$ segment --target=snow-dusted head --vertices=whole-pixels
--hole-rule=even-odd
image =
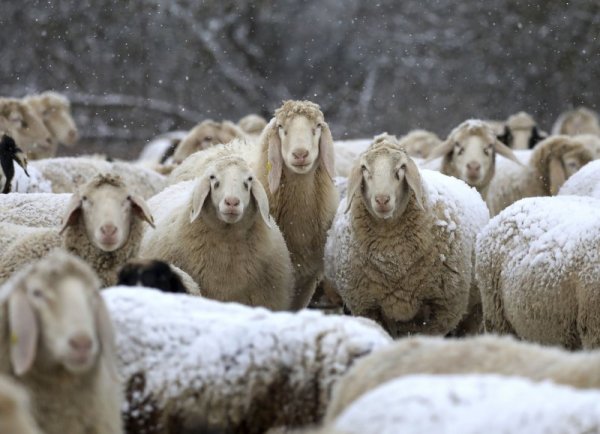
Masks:
[[[581,134],[595,134],[600,135],[600,121],[597,113],[584,107],[579,107],[579,108],[563,113],[559,118],[553,128],[552,134],[576,135]]]
[[[396,143],[386,140],[381,140],[374,143],[361,156],[353,168],[348,180],[347,211],[351,208],[353,201],[362,200],[370,213],[377,218],[387,219],[402,215],[409,202],[410,198],[414,196],[418,206],[424,210],[424,201],[422,181],[418,168],[403,148]]]
[[[229,121],[217,122],[210,120],[205,120],[193,128],[177,146],[173,155],[173,159],[176,164],[180,164],[185,158],[194,153],[211,147],[217,144],[226,144],[236,138],[243,138],[244,134],[236,125]]]
[[[24,102],[30,106],[42,120],[44,124],[53,137],[55,141],[69,146],[75,144],[79,136],[78,131],[71,113],[71,108],[69,100],[61,94],[52,91],[48,91],[41,94],[28,97]]]
[[[101,351],[113,352],[114,344],[113,331],[111,321],[103,301],[99,294],[100,282],[88,264],[73,255],[57,249],[38,262],[16,273],[0,290],[0,300],[6,307],[11,339],[10,358],[13,370],[17,376],[25,375],[33,365],[45,370],[64,369],[70,373],[77,374],[89,371],[95,364]]]
[[[269,123],[263,132],[261,143],[267,146],[268,154],[269,189],[274,192],[278,189],[283,170],[291,174],[303,175],[311,173],[318,168],[323,168],[332,179],[334,175],[334,159],[333,140],[330,130],[318,105],[308,101],[295,101],[287,100],[280,108],[275,111],[275,116]]]
[[[495,157],[497,153],[519,164],[518,159],[508,147],[499,141],[490,125],[484,121],[476,120],[467,120],[452,130],[445,142],[431,151],[429,160],[443,156],[442,173],[459,178],[471,186],[480,189],[487,188],[494,174],[495,168]]]
[[[258,212],[266,224],[270,227],[269,216],[269,206],[267,196],[262,184],[258,181],[246,162],[242,159],[237,157],[224,157],[214,162],[196,183],[193,190],[190,214],[190,221],[194,222],[200,215],[214,216],[223,223],[234,224],[239,222],[246,216],[254,216]]]
[[[266,126],[268,122],[262,116],[255,114],[250,114],[245,116],[238,121],[238,126],[247,134],[254,136],[259,136]]]
[[[527,112],[520,112],[510,116],[507,120],[502,134],[498,135],[498,139],[503,143],[513,149],[532,149],[535,145],[546,137],[545,133],[540,132],[534,119]]]
[[[27,152],[47,151],[53,147],[55,143],[50,133],[42,121],[32,109],[28,105],[17,99],[9,98],[0,98],[0,130],[9,134],[15,141],[20,148]]]
[[[536,169],[539,173],[548,195],[556,195],[558,191],[565,181],[587,163],[593,160],[593,153],[585,144],[569,136],[563,135],[551,136],[538,144],[532,154],[530,161],[530,165],[534,165]]]
[[[120,249],[128,241],[132,224],[134,218],[139,218],[154,226],[153,218],[144,199],[131,193],[119,176],[110,174],[98,174],[77,192],[73,194],[65,212],[61,233],[71,226],[83,224],[87,236],[91,243],[101,250],[111,252]]]

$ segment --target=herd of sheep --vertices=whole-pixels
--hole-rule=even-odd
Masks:
[[[593,349],[600,347],[600,254],[600,126],[597,114],[583,107],[563,113],[548,135],[527,112],[516,113],[504,121],[466,119],[443,140],[426,130],[414,130],[401,137],[383,133],[370,140],[335,141],[319,105],[308,101],[285,101],[269,121],[252,113],[238,122],[205,120],[187,132],[170,132],[148,143],[136,161],[113,160],[104,155],[55,158],[59,145],[77,146],[78,133],[67,98],[53,91],[21,98],[0,98],[0,286],[0,433],[38,434],[197,433],[359,433],[492,432],[600,433],[600,354]]]

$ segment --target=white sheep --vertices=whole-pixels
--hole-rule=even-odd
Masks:
[[[484,121],[471,119],[462,123],[452,130],[444,142],[429,152],[428,162],[443,156],[439,170],[446,175],[455,177],[462,180],[469,185],[476,188],[485,200],[487,196],[489,186],[495,174],[496,155],[498,154],[518,164],[521,164],[510,148],[499,141],[491,127]]]
[[[492,217],[505,208],[518,200],[527,197],[556,195],[563,183],[583,166],[593,159],[593,155],[585,145],[567,136],[551,136],[536,145],[526,166],[518,167],[503,171],[493,178],[489,185],[486,201]]]
[[[293,272],[288,251],[282,234],[269,215],[269,203],[264,189],[245,161],[234,153],[215,159],[197,179],[180,183],[168,188],[150,200],[149,205],[155,213],[157,229],[145,234],[139,256],[151,259],[159,259],[173,264],[188,273],[200,287],[204,296],[223,301],[234,301],[253,306],[264,306],[276,310],[289,309],[293,293]]]
[[[444,339],[437,337],[413,337],[400,340],[358,361],[336,385],[327,412],[326,420],[332,420],[360,396],[371,390],[396,378],[417,374],[495,374],[505,376],[516,376],[528,378],[536,382],[547,380],[581,389],[600,389],[600,352],[571,352],[556,348],[518,341],[513,338],[485,335],[476,337],[459,339]]]
[[[110,317],[99,292],[100,283],[89,266],[79,259],[58,249],[44,259],[17,272],[0,289],[1,316],[0,325],[0,373],[16,379],[30,394],[33,416],[47,434],[83,433],[114,434],[122,432],[121,411],[122,394],[117,372],[114,333]]]
[[[524,339],[551,345],[562,345],[568,348],[588,348],[600,346],[600,326],[596,313],[600,306],[595,289],[600,283],[600,257],[596,253],[596,247],[600,241],[600,199],[571,196],[558,196],[549,198],[528,198],[517,202],[504,210],[489,223],[478,235],[477,246],[477,279],[481,291],[485,329],[490,332],[514,334]]]
[[[15,176],[15,164],[22,168],[27,176],[27,158],[21,149],[17,146],[15,142],[10,136],[3,134],[0,140],[0,190],[2,194],[5,194],[14,191],[13,180]]]
[[[250,114],[245,116],[238,121],[237,126],[252,139],[258,139],[264,128],[266,127],[267,123],[266,119],[259,115],[255,114]]]
[[[185,293],[193,295],[202,295],[198,285],[189,275],[179,268],[171,264],[158,260],[138,259],[134,259],[127,262],[120,270],[118,276],[117,286],[137,286],[160,289],[165,292],[180,293]]]
[[[42,434],[42,432],[32,416],[31,411],[30,399],[25,389],[7,376],[0,374],[0,432],[8,434]]]
[[[581,391],[547,382],[537,383],[521,378],[509,378],[493,375],[443,376],[417,375],[392,380],[361,396],[333,421],[329,424],[337,433],[358,434],[405,434],[442,433],[479,434],[487,432],[511,434],[581,434],[600,432],[600,393],[596,391]]]
[[[524,150],[534,148],[536,144],[547,137],[547,133],[540,131],[534,119],[527,113],[522,111],[510,116],[505,123],[504,130],[501,134],[498,134],[498,139],[506,145],[515,150]]]
[[[399,144],[406,149],[407,152],[410,157],[419,158],[428,158],[432,150],[442,143],[440,139],[435,133],[420,129],[416,129],[399,138]]]
[[[552,135],[567,135],[590,134],[600,135],[600,121],[597,113],[585,107],[580,107],[563,112],[558,118],[553,126],[552,131]]]
[[[45,153],[38,153],[37,158],[46,158],[53,157],[56,153],[59,143],[68,146],[73,146],[77,141],[79,136],[77,128],[71,114],[71,106],[69,100],[64,96],[56,92],[51,91],[47,91],[40,94],[27,96],[22,101],[32,109],[43,122],[47,129],[53,137],[54,146]]]
[[[39,158],[38,154],[44,154],[55,147],[55,142],[50,133],[42,121],[28,105],[17,99],[13,98],[0,98],[0,132],[6,133],[14,139],[17,144],[28,156],[31,159]]]
[[[0,224],[0,240],[6,248],[0,255],[0,282],[5,280],[14,272],[33,258],[43,257],[54,247],[60,246],[82,258],[92,266],[98,274],[104,285],[110,285],[116,282],[118,268],[130,258],[137,256],[143,232],[143,221],[153,225],[153,219],[144,200],[131,192],[117,175],[103,174],[93,178],[76,193],[72,194],[63,215],[61,228],[35,228],[5,223]]]
[[[72,195],[67,193],[56,194],[54,193],[11,193],[13,194],[0,195],[0,222],[6,222],[19,225],[38,227],[51,227],[60,226],[63,214],[67,206]]]
[[[463,182],[436,172],[420,171],[404,149],[396,143],[384,140],[372,144],[356,164],[348,182],[348,195],[338,209],[325,249],[326,278],[335,285],[346,305],[354,315],[365,316],[381,323],[394,337],[409,333],[445,334],[455,329],[466,314],[470,316],[460,329],[472,332],[479,327],[478,308],[478,293],[474,280],[474,251],[476,234],[488,220],[488,212],[480,196]]]
[[[317,283],[323,276],[323,255],[327,232],[330,227],[339,201],[337,191],[332,179],[335,174],[334,153],[333,141],[330,130],[318,105],[308,101],[290,101],[282,103],[265,129],[259,140],[259,159],[255,168],[257,175],[267,191],[271,214],[280,228],[290,253],[294,271],[295,285],[292,309],[300,309],[308,305],[315,291]]]
[[[559,196],[569,195],[582,196],[588,196],[600,199],[600,159],[589,163],[584,166],[572,176],[563,184],[558,193]]]
[[[156,424],[168,423],[180,432],[186,427],[191,433],[199,425],[208,425],[226,432],[262,433],[270,428],[283,425],[297,426],[315,422],[322,417],[329,401],[332,387],[357,359],[390,343],[391,339],[381,328],[368,320],[338,317],[308,310],[297,313],[272,312],[262,308],[251,308],[234,303],[222,303],[204,298],[139,288],[117,287],[102,292],[116,327],[119,365],[127,386],[126,426],[129,432],[157,432]]]
[[[61,157],[34,161],[28,165],[41,173],[42,177],[51,183],[52,193],[71,193],[99,173],[117,172],[132,190],[136,194],[144,198],[148,198],[156,194],[167,186],[166,177],[144,167],[125,162],[110,162],[96,158],[84,157]]]

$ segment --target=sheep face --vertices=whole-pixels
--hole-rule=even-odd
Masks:
[[[293,172],[299,174],[305,174],[311,171],[319,155],[319,144],[322,132],[322,123],[312,121],[304,116],[294,116],[287,122],[277,124],[277,132],[281,145],[281,153],[286,167]]]
[[[72,196],[66,211],[61,232],[65,230],[67,226],[77,224],[79,219],[81,219],[90,242],[99,249],[106,252],[110,252],[120,249],[128,241],[133,217],[139,217],[153,226],[153,219],[145,202],[142,198],[131,194],[121,185],[107,183],[96,185],[93,180]]]
[[[9,293],[3,292],[2,298],[7,299],[8,319],[11,337],[10,356],[12,366],[17,375],[24,375],[34,363],[37,353],[41,353],[39,363],[47,369],[64,368],[67,372],[78,374],[89,371],[95,364],[101,348],[111,350],[114,344],[112,326],[105,306],[99,294],[100,283],[89,266],[79,259],[58,249],[36,264],[21,271],[3,289],[9,288]]]
[[[245,163],[238,159],[225,159],[215,162],[196,183],[192,197],[192,206],[190,218],[191,223],[196,220],[204,208],[211,206],[219,220],[228,224],[234,224],[241,221],[251,207],[252,200],[255,207],[260,213],[265,222],[269,225],[268,200],[262,184],[258,181]],[[206,200],[210,197],[210,201]]]
[[[401,215],[404,211],[412,194],[414,194],[418,205],[423,209],[423,196],[421,180],[417,166],[408,156],[405,151],[398,148],[380,148],[372,152],[368,151],[361,156],[359,163],[354,168],[349,178],[348,185],[348,209],[360,188],[363,202],[370,213],[377,218],[387,219]]]
[[[14,138],[18,145],[26,150],[45,150],[49,149],[55,144],[49,132],[41,120],[29,106],[18,100],[8,99],[0,99],[0,129],[4,129],[7,132]]]
[[[217,144],[226,144],[238,136],[234,126],[229,122],[218,123],[213,121],[207,120],[194,127],[182,141],[178,145],[173,155],[173,159],[176,164],[179,164],[190,155],[198,151],[204,150]]]
[[[63,97],[57,94],[51,93],[46,93],[39,96],[31,98],[27,100],[33,108],[36,113],[40,116],[48,130],[56,141],[68,145],[72,145],[77,141],[79,136],[77,128],[71,115],[69,102]]]

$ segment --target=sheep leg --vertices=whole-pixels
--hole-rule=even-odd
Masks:
[[[487,332],[516,335],[515,331],[505,317],[504,312],[504,304],[500,286],[500,271],[490,271],[489,281],[484,282],[480,282],[482,304],[483,322],[484,330]]]

